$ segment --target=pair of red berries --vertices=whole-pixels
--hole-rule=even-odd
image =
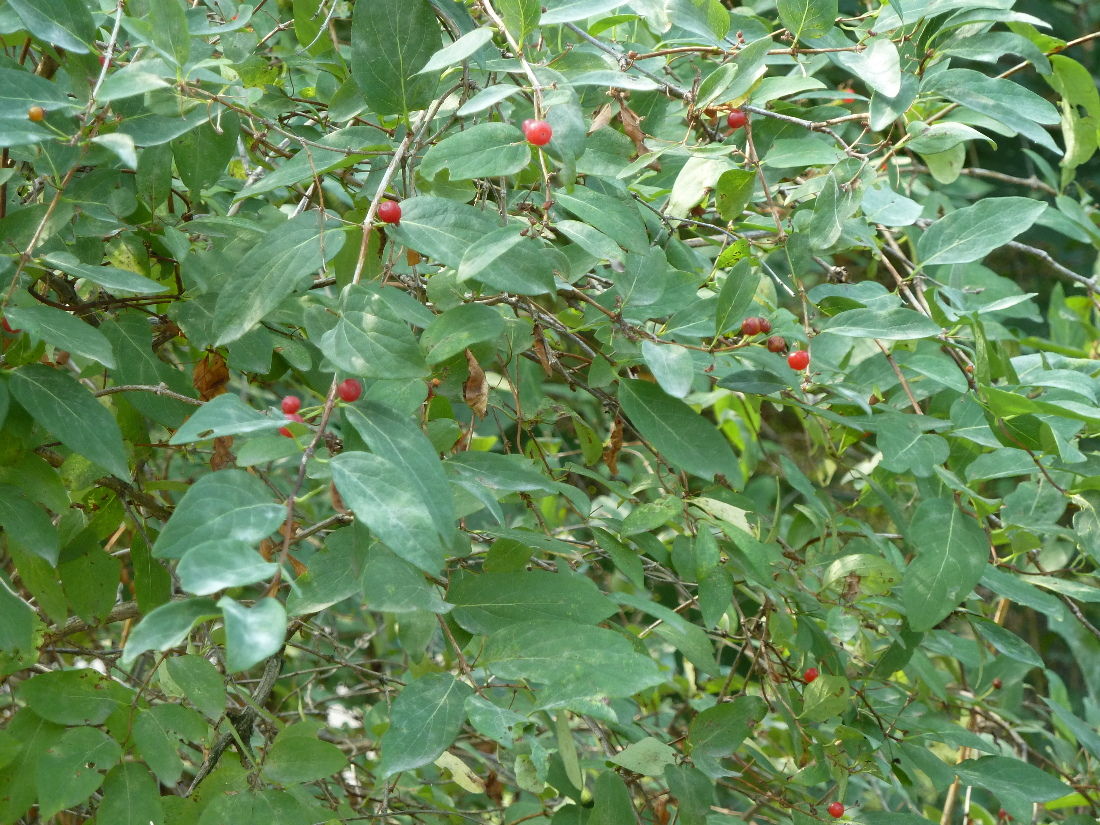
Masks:
[[[350,403],[356,401],[362,394],[362,383],[358,380],[351,377],[340,382],[337,386],[337,394],[341,400]],[[300,423],[305,423],[299,412],[302,403],[300,398],[292,394],[281,399],[281,408],[286,419]],[[279,430],[280,434],[286,437],[294,436],[286,426]]]
[[[526,119],[523,122],[521,127],[527,141],[534,146],[544,146],[551,140],[553,133],[551,125],[544,120]]]
[[[766,334],[770,332],[772,328],[770,321],[765,318],[757,316],[751,316],[744,319],[741,324],[740,330],[742,335],[751,336],[762,333]]]
[[[790,368],[800,371],[806,369],[810,361],[810,357],[808,352],[799,348],[789,353],[787,357],[787,362]],[[781,353],[787,349],[787,341],[781,336],[775,335],[768,338],[766,345],[769,351],[775,353]]]

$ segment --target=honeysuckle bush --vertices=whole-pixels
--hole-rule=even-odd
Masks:
[[[1097,821],[1100,748],[1100,494],[1096,165],[1100,104],[1095,77],[1095,6],[986,0],[755,0],[743,6],[708,0],[11,0],[0,6],[0,344],[0,821],[148,825],[359,822],[592,825],[858,822],[870,825]],[[553,137],[541,148],[523,139],[525,119],[549,122]],[[286,421],[280,400],[298,396],[304,423]],[[808,368],[793,369],[782,350],[810,352]],[[347,378],[363,386],[362,398],[344,401]]]

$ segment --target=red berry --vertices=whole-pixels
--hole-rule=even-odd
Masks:
[[[362,386],[358,379],[348,378],[341,382],[337,388],[337,395],[345,402],[353,402],[361,396],[362,392]]]
[[[522,130],[525,134],[530,126],[538,122],[533,118],[528,118],[523,121],[521,125]]]
[[[785,339],[781,336],[775,335],[768,338],[767,343],[767,349],[774,353],[779,353],[784,351],[787,345]]]
[[[281,408],[284,413],[288,415],[297,413],[301,407],[301,400],[298,396],[290,395],[283,398],[281,402]]]
[[[551,140],[553,133],[552,127],[546,121],[538,120],[529,120],[524,122],[523,127],[523,131],[528,142],[536,146],[544,146]]]
[[[837,820],[845,814],[845,806],[841,803],[837,801],[834,801],[827,806],[827,810],[830,816]]]
[[[383,222],[396,225],[400,222],[402,211],[400,205],[396,201],[385,200],[379,206],[377,212],[378,216]]]
[[[1003,686],[1003,682],[1001,678],[997,677],[992,680],[992,687],[995,689],[999,689]]]
[[[757,319],[760,325],[760,332],[764,334],[770,333],[772,329],[772,324],[768,319],[761,317]]]
[[[803,674],[803,681],[807,684],[809,684],[816,680],[820,675],[819,670],[815,667],[810,667],[805,670]]]
[[[46,113],[44,108],[35,104],[27,109],[27,119],[33,122],[41,122],[45,117]]]
[[[747,114],[742,109],[735,109],[730,111],[727,117],[727,126],[733,130],[737,130],[745,126],[748,120]]]
[[[299,423],[304,423],[304,419],[300,415],[296,413],[289,413],[285,414],[285,419]],[[280,434],[286,437],[293,437],[293,433],[286,427],[282,427],[279,431]]]
[[[795,370],[803,370],[809,365],[810,357],[808,352],[802,349],[793,351],[789,354],[787,359],[789,367]]]
[[[751,336],[757,335],[762,331],[760,323],[761,319],[758,317],[750,317],[752,316],[746,318],[742,321],[740,330],[742,335]]]

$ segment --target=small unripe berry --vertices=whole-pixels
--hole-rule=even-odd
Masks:
[[[809,684],[816,680],[820,676],[819,670],[815,667],[810,667],[805,670],[803,674],[803,679],[804,683]]]
[[[789,354],[787,360],[790,367],[795,370],[803,370],[808,366],[810,359],[809,353],[804,350],[795,350]]]
[[[362,392],[362,386],[358,379],[348,378],[341,382],[337,388],[337,393],[341,400],[348,402],[353,402],[361,396]]]
[[[283,398],[281,402],[281,408],[284,413],[290,415],[298,412],[301,407],[301,401],[299,397],[292,395],[290,395]]]
[[[742,321],[740,329],[742,335],[750,336],[754,336],[758,334],[762,331],[760,323],[761,318],[749,316]]]
[[[785,340],[782,336],[774,335],[767,340],[767,349],[774,353],[780,353],[784,351],[787,345]]]
[[[379,219],[388,224],[399,224],[402,212],[400,204],[394,201],[386,200],[379,205],[377,212]]]
[[[528,142],[539,147],[544,146],[551,140],[553,133],[552,127],[546,121],[538,120],[529,120],[524,122],[523,127],[523,131]]]
[[[734,109],[727,115],[727,126],[733,130],[737,130],[745,126],[748,120],[747,114],[742,109]]]
[[[845,808],[842,803],[835,801],[827,805],[827,810],[830,816],[837,820],[845,814]]]
[[[46,117],[46,112],[44,108],[35,104],[27,109],[27,119],[33,122],[40,122]]]

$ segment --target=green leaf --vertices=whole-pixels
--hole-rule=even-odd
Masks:
[[[759,287],[761,276],[760,272],[751,268],[749,260],[742,260],[731,269],[722,284],[718,294],[715,324],[715,335],[721,335],[734,328],[739,327],[741,321],[752,306],[754,297]]]
[[[1046,203],[1029,198],[1017,197],[985,198],[977,203],[950,213],[929,226],[917,243],[917,254],[922,267],[976,261],[1005,244],[1029,228],[1046,211]]]
[[[757,696],[741,695],[728,702],[718,704],[697,714],[690,724],[687,743],[695,765],[713,779],[720,774],[718,759],[732,755],[757,724],[762,721],[766,713],[766,704]]]
[[[210,595],[223,589],[260,582],[272,577],[279,568],[279,564],[266,562],[251,543],[233,539],[214,539],[191,545],[176,568],[182,590],[197,595]]]
[[[273,432],[285,425],[286,421],[271,418],[255,410],[246,404],[235,394],[225,393],[207,402],[188,418],[168,442],[172,445],[185,444],[224,436],[268,432]]]
[[[431,102],[437,81],[436,74],[419,74],[441,45],[440,31],[431,4],[426,0],[375,0],[369,3],[356,3],[353,9],[351,31],[351,72],[367,105],[379,115],[402,115],[425,108]]]
[[[674,344],[658,344],[647,339],[642,342],[641,351],[643,359],[662,389],[669,395],[675,398],[683,398],[690,392],[694,377],[694,361],[690,351]]]
[[[430,673],[407,684],[393,703],[390,714],[390,725],[380,740],[382,754],[379,770],[383,779],[431,763],[454,741],[465,718],[465,702],[474,692],[469,686],[446,673]]]
[[[1056,108],[1041,96],[1008,79],[988,76],[971,69],[954,68],[929,74],[921,85],[922,93],[936,93],[952,101],[996,120],[1054,152],[1060,153],[1059,148],[1042,126],[1058,123],[1061,118]]]
[[[159,283],[135,272],[110,266],[94,266],[82,263],[71,256],[63,253],[52,253],[43,256],[42,261],[68,274],[97,284],[110,292],[126,292],[141,295],[151,295],[165,291],[165,287]]]
[[[866,308],[851,309],[840,312],[823,325],[822,331],[847,337],[862,338],[876,338],[884,340],[910,340],[938,336],[942,331],[941,327],[930,318],[910,309],[899,307],[889,309],[881,310]]]
[[[36,650],[36,632],[40,626],[34,609],[13,592],[5,580],[0,576],[0,652],[24,656],[28,656]]]
[[[232,673],[248,669],[281,651],[285,642],[287,623],[285,608],[277,599],[268,597],[259,600],[249,609],[226,595],[217,604],[223,614],[226,639],[226,669]]]
[[[39,815],[44,819],[49,819],[64,809],[85,803],[104,782],[103,772],[119,763],[123,749],[114,739],[96,728],[83,726],[66,730],[60,739],[45,750],[38,759],[37,772],[37,790],[40,808]]]
[[[235,200],[242,200],[337,170],[362,162],[367,156],[354,151],[378,147],[378,131],[366,126],[350,126],[324,135],[316,141],[317,145],[304,145],[295,155],[255,182],[246,186],[235,196]]]
[[[777,7],[781,22],[793,36],[797,40],[822,36],[831,29],[834,21],[839,15],[838,0],[778,0]]]
[[[927,478],[935,472],[935,467],[947,460],[950,450],[948,442],[939,435],[925,433],[907,416],[891,415],[878,424],[878,433],[876,443],[883,455],[881,467],[895,473],[910,473],[920,478]]]
[[[97,820],[120,825],[161,825],[164,821],[158,785],[144,765],[134,762],[126,762],[114,768],[107,776],[103,786],[103,796],[97,810]]]
[[[341,771],[347,765],[347,759],[342,751],[336,745],[320,740],[318,734],[321,724],[313,722],[300,722],[288,726],[279,732],[267,753],[263,765],[263,774],[270,781],[283,784],[291,784],[316,781]]]
[[[82,0],[9,0],[8,4],[21,20],[28,31],[37,38],[67,51],[79,54],[87,54],[95,39],[96,28],[88,8]]]
[[[481,660],[492,672],[505,679],[526,679],[546,687],[536,693],[538,706],[545,709],[565,706],[577,701],[629,696],[663,681],[652,659],[636,652],[629,640],[610,630],[557,620],[541,620],[513,624],[490,635]]]
[[[16,371],[10,382],[12,394],[24,409],[43,427],[66,446],[121,479],[128,479],[130,475],[120,429],[110,411],[96,400],[76,379],[57,369],[35,364],[22,367]]]
[[[59,85],[49,81],[29,71],[0,67],[0,121],[7,120],[26,121],[28,109],[32,106],[41,106],[49,112],[58,111],[70,111],[76,107],[75,101],[70,101]]]
[[[131,691],[107,677],[89,668],[66,670],[57,670],[38,674],[19,685],[18,696],[32,710],[42,718],[60,725],[98,725],[105,721],[113,711],[128,704],[132,697]]]
[[[581,576],[527,571],[510,573],[459,574],[452,578],[446,599],[456,606],[453,614],[456,622],[471,633],[488,634],[520,622],[542,619],[559,619],[585,624],[596,624],[614,613],[616,609],[614,603],[602,594],[590,580]]]
[[[522,132],[512,124],[497,122],[487,122],[472,126],[445,139],[434,145],[426,152],[420,165],[420,172],[430,181],[442,170],[448,170],[450,180],[466,180],[485,177],[501,177],[516,174],[531,163],[531,149]]]
[[[1044,802],[1059,798],[1072,792],[1071,788],[1045,771],[1014,758],[999,756],[987,756],[976,759],[970,759],[960,763],[954,770],[964,783],[978,786],[998,795],[1018,795],[1031,802]]]
[[[868,221],[891,227],[913,225],[923,212],[923,206],[917,202],[894,191],[883,181],[864,188],[861,205],[863,213]]]
[[[518,43],[522,44],[538,25],[541,11],[539,0],[499,0],[494,4],[502,17],[506,27]]]
[[[628,251],[640,253],[648,252],[650,247],[649,239],[637,209],[628,201],[598,192],[583,186],[577,186],[570,192],[555,192],[555,204],[614,240]]]
[[[523,230],[519,225],[510,225],[495,230],[474,241],[465,252],[458,267],[459,281],[474,279],[496,290],[525,295],[539,295],[555,292],[555,273],[565,274],[569,263],[561,254],[540,240],[521,234]]]
[[[381,294],[363,285],[353,284],[346,288],[344,299],[344,309],[336,326],[322,335],[319,344],[323,353],[341,371],[368,378],[421,378],[427,374],[427,368],[419,345],[408,324],[397,316]]]
[[[151,35],[152,43],[160,54],[181,67],[186,64],[190,54],[191,40],[189,36],[188,23],[183,0],[165,0],[150,4],[148,10],[149,17],[141,22],[146,24]]]
[[[157,558],[182,558],[194,547],[208,541],[231,540],[254,546],[273,532],[286,517],[286,506],[271,501],[272,493],[257,477],[242,470],[227,469],[203,476],[187,490],[154,543],[153,552]]]
[[[419,569],[398,557],[384,545],[376,543],[370,549],[361,577],[363,603],[372,610],[387,612],[404,613],[420,611],[429,611],[435,613],[445,613],[452,607],[441,598],[438,588],[427,580]]]
[[[417,73],[424,73],[439,70],[458,63],[464,62],[492,40],[493,32],[490,28],[478,28],[464,34],[452,43],[436,52],[424,67]]]
[[[729,169],[720,175],[715,185],[715,196],[717,209],[721,217],[728,221],[737,220],[751,199],[758,179],[757,173],[751,170]]]
[[[26,550],[45,560],[52,566],[56,566],[60,550],[58,533],[51,520],[45,511],[25,497],[16,487],[0,484],[0,525],[7,535],[8,541],[13,541]]]
[[[484,210],[443,198],[427,196],[419,196],[402,201],[402,216],[399,224],[387,229],[388,234],[396,241],[437,261],[453,268],[457,268],[470,245],[499,227],[499,222]]]
[[[545,9],[541,18],[541,25],[545,26],[586,19],[599,15],[623,5],[626,0],[543,0],[542,4]]]
[[[973,128],[962,123],[944,122],[928,124],[918,120],[907,124],[907,132],[911,137],[908,146],[910,150],[923,154],[932,154],[944,152],[968,140],[982,139],[992,142],[987,136]]]
[[[419,343],[427,352],[426,360],[429,365],[434,365],[452,358],[475,344],[497,339],[505,330],[505,321],[501,313],[491,307],[480,304],[463,304],[447,310],[437,317],[425,330]]]
[[[197,825],[224,825],[228,823],[235,825],[303,825],[309,825],[326,820],[331,811],[327,811],[303,800],[301,796],[279,789],[257,791],[237,789],[216,797],[205,807],[197,821]]]
[[[35,339],[42,340],[54,347],[81,356],[92,359],[109,368],[116,366],[110,341],[98,329],[75,318],[67,312],[48,306],[28,307],[10,307],[5,310],[5,316],[11,325],[24,330]]]
[[[209,730],[207,723],[194,711],[174,703],[164,703],[142,711],[135,720],[132,733],[138,752],[162,784],[170,786],[178,782],[184,772],[184,764],[178,753],[181,744],[202,746]]]
[[[351,451],[334,456],[331,463],[333,481],[345,503],[368,528],[400,557],[431,574],[437,574],[442,567],[445,556],[430,506],[417,489],[408,484],[409,478],[404,467],[381,455]]]
[[[700,771],[688,765],[668,765],[664,771],[664,777],[668,785],[670,794],[676,799],[678,806],[678,815],[677,822],[681,825],[705,825],[707,816],[715,800],[714,785],[708,777]]]
[[[974,519],[966,515],[949,499],[927,499],[919,505],[908,530],[909,540],[917,555],[903,573],[902,595],[909,627],[918,632],[931,629],[954,610],[979,581],[986,566],[989,551],[986,535]]]
[[[629,791],[623,779],[614,771],[603,771],[597,778],[593,792],[593,802],[592,809],[587,821],[587,825],[618,825],[635,821],[635,812]]]
[[[188,701],[209,718],[218,718],[225,709],[226,693],[223,675],[208,661],[196,654],[186,654],[170,657],[166,662],[167,671],[171,679]]]
[[[314,214],[306,213],[273,229],[246,255],[241,268],[233,273],[233,283],[222,289],[215,308],[214,325],[219,332],[215,345],[222,345],[238,340],[269,314],[287,297],[297,289],[307,289],[311,274],[339,251],[346,236],[341,232],[323,233]]]
[[[170,602],[156,608],[145,616],[134,629],[127,640],[121,659],[122,665],[128,665],[144,652],[165,650],[180,645],[187,637],[195,623],[218,615],[217,607],[211,599],[200,598]]]
[[[739,480],[739,470],[730,444],[719,430],[685,403],[666,394],[658,387],[648,382],[639,380],[621,380],[619,390],[619,400],[631,423],[651,445],[675,467],[706,479],[721,474],[732,480]]]
[[[677,760],[677,753],[672,747],[653,737],[645,737],[637,742],[633,743],[612,757],[608,760],[635,773],[648,776],[661,776],[667,767],[675,765]]]

